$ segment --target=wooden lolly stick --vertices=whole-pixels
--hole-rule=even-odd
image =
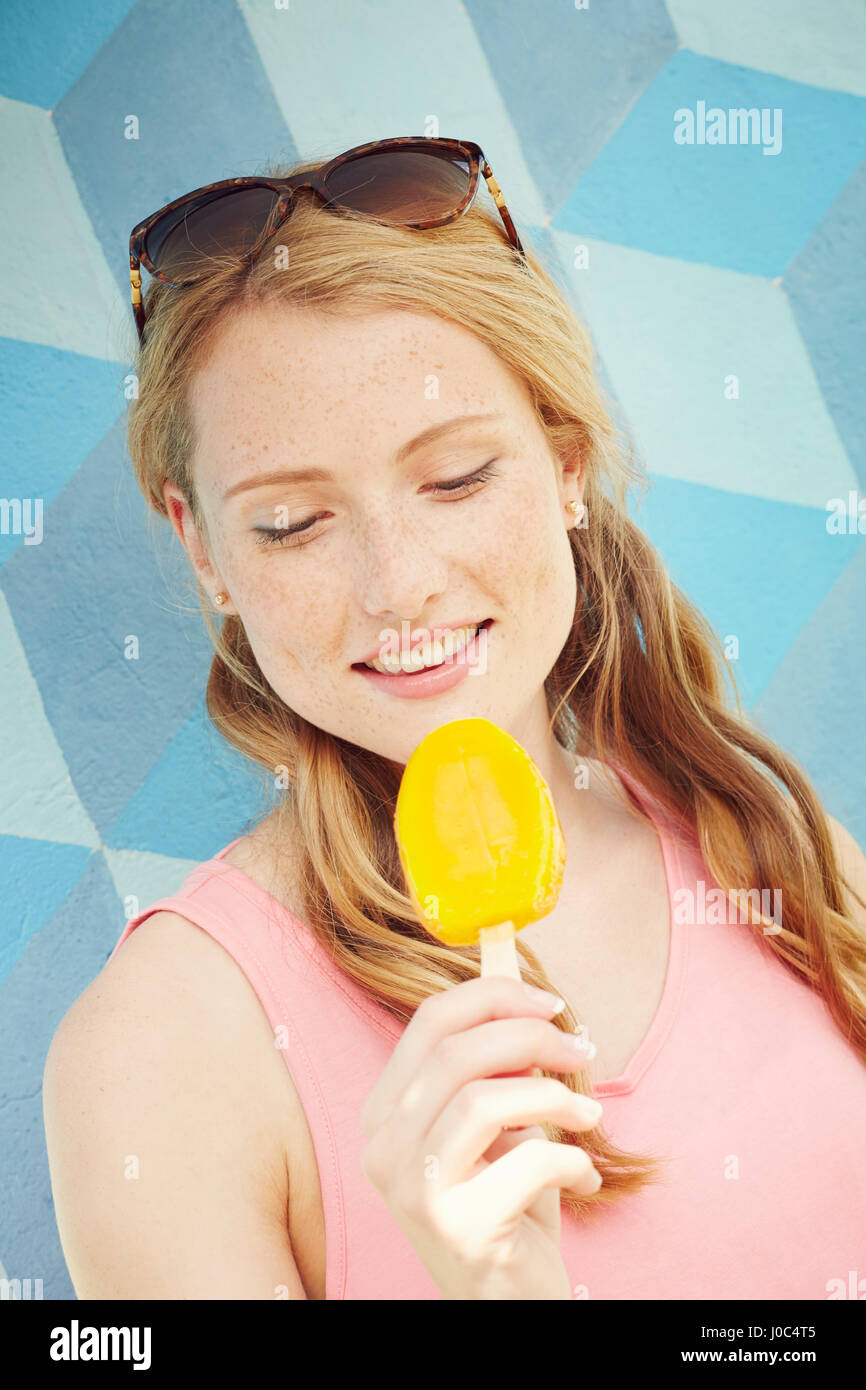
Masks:
[[[481,977],[494,976],[503,976],[520,981],[521,977],[515,942],[515,931],[513,922],[509,920],[497,925],[480,929],[481,959]]]

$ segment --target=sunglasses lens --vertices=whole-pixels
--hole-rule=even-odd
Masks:
[[[454,211],[466,197],[470,182],[470,168],[468,158],[461,156],[444,156],[405,148],[363,155],[339,166],[327,178],[326,188],[332,199],[351,209],[394,224],[432,220]]]
[[[208,258],[247,253],[255,246],[266,227],[279,199],[279,194],[268,187],[255,187],[208,195],[169,214],[153,226],[148,234],[144,248],[153,265],[172,280],[194,279],[207,269]]]
[[[395,224],[433,221],[455,211],[465,199],[470,185],[471,172],[468,156],[439,155],[407,148],[363,155],[339,166],[328,177],[326,187],[330,200],[352,210]],[[194,280],[207,271],[209,258],[248,253],[271,230],[270,221],[280,195],[268,187],[254,187],[204,195],[166,215],[150,229],[143,249],[155,268],[175,282]]]

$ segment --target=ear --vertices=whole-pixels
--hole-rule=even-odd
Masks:
[[[577,501],[582,503],[585,484],[585,464],[579,444],[575,443],[569,447],[565,453],[560,455],[558,461],[560,471],[558,480],[561,491],[564,497],[574,497]]]
[[[225,589],[221,576],[212,562],[203,537],[196,526],[188,500],[180,488],[169,482],[164,482],[162,491],[168,518],[185,549],[201,585],[213,598],[216,593]],[[221,614],[235,611],[228,600],[219,610]]]

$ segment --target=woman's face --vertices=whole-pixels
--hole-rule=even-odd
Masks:
[[[357,318],[270,306],[247,310],[230,320],[192,386],[190,403],[196,435],[193,476],[210,537],[206,551],[181,492],[166,483],[168,512],[209,594],[228,592],[220,612],[239,614],[264,676],[286,704],[321,729],[403,764],[424,734],[453,717],[483,716],[505,728],[544,764],[549,740],[544,682],[571,631],[577,589],[567,533],[574,520],[565,503],[582,499],[583,476],[554,460],[522,383],[469,330],[433,316],[391,310]],[[400,666],[439,662],[437,672],[392,675],[371,671],[362,664],[378,654],[394,669]],[[471,644],[448,646],[443,630],[489,623]]]

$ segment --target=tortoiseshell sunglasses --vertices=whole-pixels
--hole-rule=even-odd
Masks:
[[[466,212],[475,200],[482,173],[498,209],[511,244],[525,260],[525,252],[490,167],[479,145],[472,141],[422,137],[397,137],[356,146],[315,169],[286,178],[252,176],[235,178],[203,186],[171,202],[139,223],[130,234],[130,271],[132,306],[140,342],[144,341],[145,314],[141,291],[140,264],[163,283],[177,287],[191,284],[208,273],[208,257],[215,254],[254,255],[291,213],[296,189],[310,189],[330,210],[362,214],[387,224],[423,229],[446,225]]]

